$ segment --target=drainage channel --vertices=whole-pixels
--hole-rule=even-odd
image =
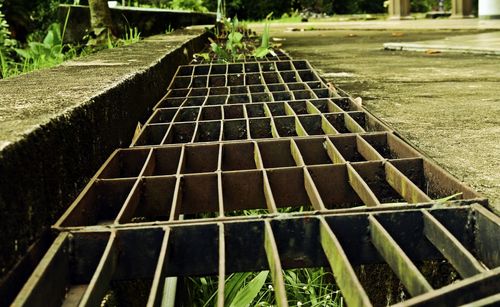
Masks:
[[[397,136],[394,131],[351,99],[325,82],[307,61],[292,59],[281,50],[277,57],[230,64],[196,64],[179,67],[166,95],[158,102],[153,113],[130,148],[118,149],[113,153],[54,227],[58,236],[14,302],[14,306],[97,306],[124,284],[133,284],[133,293],[124,299],[139,306],[182,306],[178,289],[186,279],[203,277],[214,281],[213,305],[226,306],[227,277],[236,272],[270,272],[269,283],[275,305],[298,304],[289,296],[286,272],[295,269],[326,267],[334,274],[331,283],[349,306],[394,305],[406,306],[479,304],[490,305],[500,300],[500,248],[498,239],[500,218],[486,209],[487,200],[449,174]],[[391,280],[400,299],[388,300],[387,280]]]

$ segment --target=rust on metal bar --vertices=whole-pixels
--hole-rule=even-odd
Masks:
[[[311,201],[311,204],[315,210],[317,210],[321,211],[326,210],[326,208],[321,197],[319,192],[314,182],[308,169],[304,167],[303,170],[304,174],[304,178],[305,188],[308,196]]]
[[[113,277],[117,264],[118,253],[119,253],[116,240],[116,233],[112,232],[110,235],[109,240],[101,259],[91,280],[78,306],[96,306],[100,305],[106,293],[108,287]]]
[[[464,280],[458,281],[452,284],[417,297],[412,298],[401,303],[392,306],[394,307],[413,307],[436,306],[458,306],[470,303],[491,296],[498,295],[500,288],[500,268],[496,268],[496,269],[474,276]]]
[[[359,135],[356,135],[356,146],[360,154],[367,160],[384,160],[384,157],[378,152],[365,140]]]
[[[386,177],[387,182],[401,195],[403,196],[408,203],[417,203],[430,202],[431,198],[429,197],[422,191],[410,180],[405,176],[395,167],[389,162],[384,164]]]
[[[157,307],[162,305],[162,300],[172,300],[171,305],[175,305],[175,296],[163,296],[164,292],[163,290],[166,286],[167,281],[166,280],[165,268],[167,260],[167,251],[169,240],[170,230],[171,229],[167,227],[164,234],[156,267],[152,282],[147,304],[147,307]],[[170,305],[166,301],[165,302],[166,305]]]
[[[500,240],[498,240],[498,235],[500,228],[500,217],[489,211],[477,204],[473,204],[472,207],[475,214],[475,230],[476,228],[475,246],[478,257],[487,267],[492,268],[500,266]]]
[[[424,210],[422,210],[424,225],[424,233],[427,238],[441,252],[456,269],[463,278],[467,278],[484,272],[486,269],[441,223],[428,212]]]
[[[376,248],[405,286],[408,291],[412,296],[417,296],[432,291],[432,287],[406,254],[391,236],[377,220],[372,214],[368,217],[370,224],[370,231],[372,243]]]
[[[284,280],[283,276],[281,263],[276,243],[270,222],[267,219],[265,222],[265,248],[271,274],[273,282],[275,295],[276,297],[277,306],[282,307],[288,306],[288,302],[286,297],[286,293]]]
[[[320,240],[325,254],[329,262],[337,284],[338,284],[344,298],[349,306],[372,306],[372,305],[366,293],[358,279],[351,264],[340,243],[324,218],[320,216]]]
[[[347,166],[349,181],[352,187],[363,201],[365,205],[369,207],[373,207],[380,206],[380,203],[375,195],[371,190],[366,183],[351,165],[347,163]]]
[[[12,306],[54,306],[60,303],[60,299],[64,297],[65,286],[69,277],[69,260],[67,247],[70,235],[66,232],[59,235],[55,240],[53,244],[49,249],[44,257],[15,299]]]

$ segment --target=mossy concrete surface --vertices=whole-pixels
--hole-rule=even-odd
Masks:
[[[65,63],[55,68],[39,71],[0,81],[0,279],[25,252],[27,247],[37,239],[64,211],[87,181],[96,171],[113,150],[130,144],[136,125],[150,114],[153,106],[166,92],[169,81],[180,64],[189,63],[193,53],[202,49],[207,41],[207,34],[199,31],[193,32],[180,31],[170,35],[154,36],[132,45],[99,52],[90,56]]]
[[[452,30],[412,29],[411,25],[405,29],[395,30],[379,30],[363,29],[290,32],[290,25],[272,24],[271,33],[272,37],[284,39],[280,41],[292,57],[308,59],[326,78],[355,97],[362,97],[364,106],[399,131],[402,135],[455,176],[486,196],[494,207],[500,210],[500,63],[500,56],[429,52],[384,51],[383,43],[443,39],[450,36],[483,33],[479,30]],[[308,24],[295,24],[291,27],[308,29]]]

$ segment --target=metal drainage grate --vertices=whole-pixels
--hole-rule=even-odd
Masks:
[[[488,201],[454,178],[402,140],[389,128],[353,101],[322,80],[307,61],[292,60],[281,52],[282,62],[273,57],[260,62],[180,66],[166,95],[159,103],[131,148],[119,149],[113,153],[68,210],[54,226],[59,235],[15,301],[15,306],[60,305],[95,306],[125,286],[119,297],[126,305],[155,306],[176,302],[181,307],[182,287],[187,277],[205,276],[216,283],[214,295],[217,306],[224,306],[225,279],[230,273],[270,270],[275,305],[288,306],[284,269],[329,267],[333,273],[332,287],[338,287],[349,306],[397,304],[404,297],[404,306],[479,304],[490,305],[500,301],[500,248],[498,238],[500,218],[479,205]],[[456,201],[444,201],[458,192]]]
[[[154,113],[147,122],[139,138],[134,141],[133,146],[146,146],[179,143],[206,142],[299,136],[322,135],[345,133],[361,133],[369,131],[384,131],[391,130],[349,98],[342,98],[333,88],[322,81],[307,61],[283,61],[281,62],[265,62],[180,66],[167,94],[156,106]]]
[[[99,305],[112,284],[132,280],[140,280],[144,287],[141,305],[158,306],[175,301],[175,295],[165,295],[163,291],[178,279],[171,277],[200,276],[218,276],[217,306],[224,306],[225,279],[230,273],[270,270],[276,301],[279,306],[287,306],[286,287],[282,271],[294,268],[329,266],[335,277],[335,282],[349,306],[367,306],[387,303],[379,299],[386,296],[389,290],[380,285],[380,278],[393,278],[404,286],[403,293],[410,298],[404,302],[404,306],[455,306],[476,301],[498,301],[500,278],[499,244],[496,235],[500,226],[499,218],[478,205],[463,208],[407,210],[390,212],[325,215],[306,217],[275,217],[252,221],[227,221],[216,223],[199,223],[158,227],[131,227],[110,232],[103,227],[90,232],[61,232],[46,256],[22,291],[14,305],[35,306],[77,305],[82,306]],[[442,268],[439,272],[427,269],[437,264]],[[128,297],[138,297],[137,292]]]
[[[163,221],[177,222],[182,215],[184,219],[209,218],[223,218],[242,214],[242,210],[260,209],[254,215],[285,212],[327,211],[350,208],[357,210],[367,207],[382,207],[400,204],[427,203],[460,192],[463,199],[476,202],[484,201],[479,195],[456,180],[391,133],[371,133],[334,136],[204,144],[174,145],[164,147],[119,149],[111,156],[78,199],[55,227],[72,227],[96,225],[111,225]]]

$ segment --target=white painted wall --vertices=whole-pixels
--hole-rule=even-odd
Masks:
[[[500,0],[479,0],[479,17],[484,16],[494,16],[492,15],[500,16]]]

